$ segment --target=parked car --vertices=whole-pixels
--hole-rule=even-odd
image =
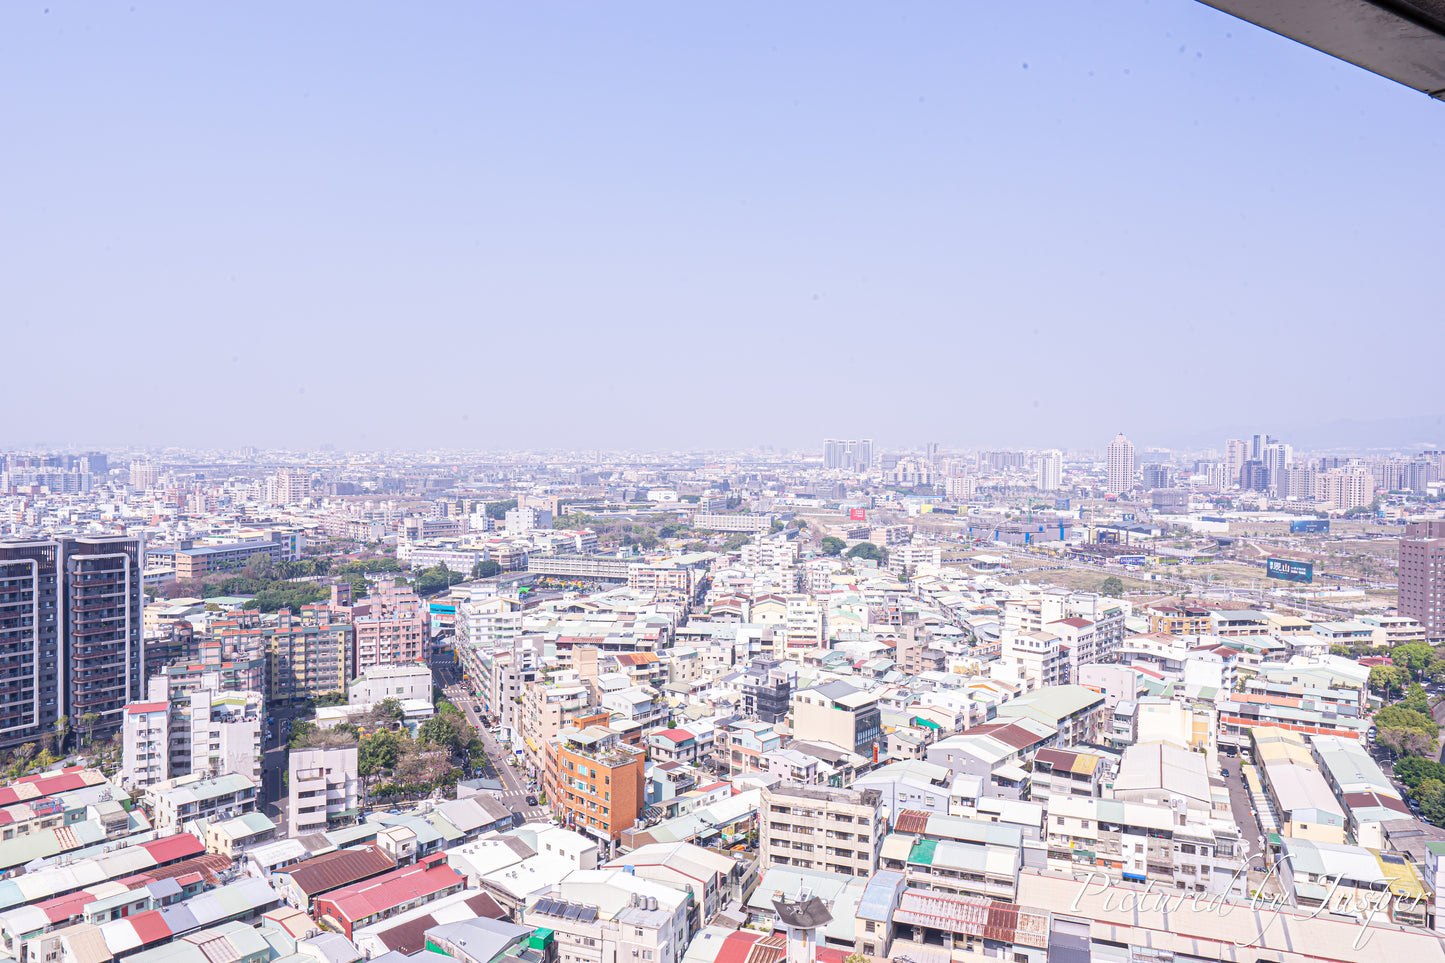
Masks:
[[[526,801],[529,806],[538,806],[538,800],[535,795],[526,795]]]

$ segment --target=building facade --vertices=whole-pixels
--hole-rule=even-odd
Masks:
[[[1405,537],[1399,540],[1398,612],[1402,616],[1414,619],[1420,624],[1427,640],[1434,642],[1445,639],[1445,521],[1422,521],[1408,523]]]

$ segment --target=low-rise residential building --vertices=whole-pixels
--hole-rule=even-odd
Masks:
[[[433,705],[433,679],[430,667],[424,662],[368,666],[348,687],[347,700],[350,705],[373,705],[385,699],[394,699],[401,702],[420,700]]]
[[[447,864],[445,854],[436,854],[424,858],[414,865],[398,868],[360,882],[329,891],[314,900],[317,919],[333,924],[350,940],[356,928],[372,924],[461,891],[465,886],[466,879]]]
[[[355,822],[359,807],[358,748],[349,747],[299,749],[291,751],[288,758],[288,825],[291,833],[298,836],[322,831]]]
[[[187,823],[198,819],[221,820],[237,817],[255,811],[259,784],[247,775],[231,773],[217,776],[193,774],[166,780],[145,789],[143,800],[151,812],[156,831],[163,835],[178,834]]]
[[[759,858],[763,867],[788,866],[843,875],[868,876],[876,869],[885,825],[883,817],[883,794],[876,789],[837,789],[780,785],[763,791],[760,823]]]

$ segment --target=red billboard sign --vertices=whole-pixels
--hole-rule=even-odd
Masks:
[[[866,521],[866,509],[862,508],[852,508],[850,511],[850,520],[855,521]]]

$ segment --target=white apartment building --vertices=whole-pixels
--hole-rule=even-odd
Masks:
[[[760,865],[762,872],[774,866],[793,867],[848,876],[867,877],[876,871],[885,828],[882,811],[883,794],[875,789],[837,789],[781,785],[775,788],[763,790],[760,811]]]
[[[229,819],[255,811],[259,783],[244,774],[228,774],[212,777],[196,774],[169,779],[148,787],[142,799],[151,811],[154,828],[159,836],[173,835],[183,831],[185,824],[197,819]]]
[[[512,535],[521,535],[536,529],[551,529],[553,521],[553,514],[550,510],[531,507],[519,507],[506,511],[505,520],[505,533]]]
[[[188,697],[172,702],[170,732],[170,775],[240,773],[259,783],[261,778],[262,738],[264,697],[258,692],[214,692],[202,690],[190,693]]]
[[[122,727],[122,766],[120,774],[121,785],[132,792],[138,792],[169,778],[169,702],[164,702],[132,703],[125,708]]]
[[[1091,871],[1120,878],[1127,883],[1157,882],[1165,890],[1180,890],[1192,893],[1245,895],[1245,875],[1239,872],[1247,852],[1232,821],[1193,817],[1181,802],[1179,809],[1159,805],[1077,796],[1061,796],[1050,800],[1046,817],[1048,860],[1051,868],[1070,872]]]
[[[1111,494],[1117,494],[1133,489],[1135,478],[1135,447],[1122,432],[1107,447],[1106,491]]]
[[[358,748],[352,747],[294,750],[289,754],[288,797],[288,825],[290,833],[294,838],[355,822],[359,806]]]
[[[1061,647],[1059,637],[1046,632],[1016,632],[1004,631],[1001,640],[1000,661],[1017,669],[1020,678],[1030,690],[1050,686],[1067,683],[1068,669],[1067,656]]]
[[[1036,475],[1035,484],[1038,489],[1046,491],[1057,490],[1062,487],[1062,467],[1063,459],[1062,452],[1056,449],[1050,449],[1038,453],[1036,457]]]
[[[1371,472],[1361,469],[1337,469],[1321,473],[1315,476],[1314,496],[1316,501],[1326,503],[1330,509],[1344,511],[1358,507],[1367,506],[1372,503],[1374,492],[1374,480]]]
[[[640,963],[681,963],[689,938],[688,913],[690,897],[686,891],[619,870],[574,870],[528,906],[522,918],[525,925],[552,931],[557,944],[557,963],[619,963],[624,960]]]
[[[122,727],[123,742],[121,784],[133,789],[142,789],[168,779],[194,774],[201,775],[243,774],[258,783],[261,779],[263,696],[256,692],[219,692],[209,687],[191,692],[169,702],[134,703],[126,707]]]
[[[400,701],[421,700],[433,705],[433,679],[431,669],[424,663],[373,666],[366,668],[358,678],[352,682],[348,692],[348,704],[353,705],[371,705],[388,698]]]

